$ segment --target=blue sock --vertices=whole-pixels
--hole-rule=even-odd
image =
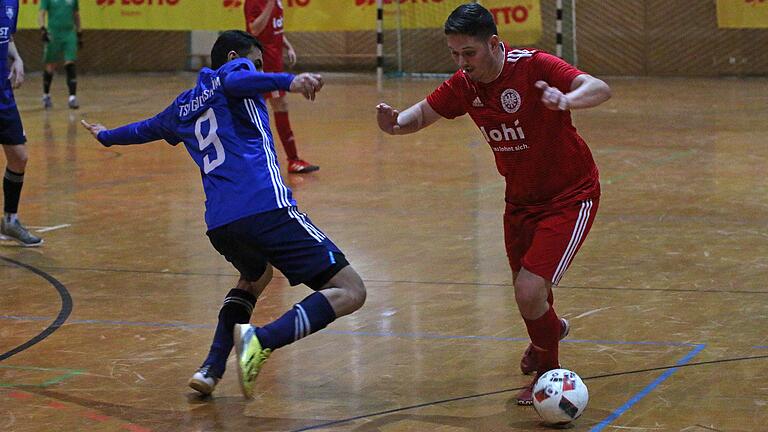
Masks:
[[[325,296],[319,292],[315,292],[300,302],[278,319],[263,327],[256,328],[256,334],[263,348],[276,349],[289,344],[324,328],[336,319],[335,313]]]
[[[234,345],[233,336],[233,328],[235,324],[249,323],[256,299],[252,294],[244,290],[234,288],[225,297],[223,305],[219,313],[218,323],[210,350],[208,356],[202,365],[210,365],[210,371],[214,376],[221,377],[225,371],[227,359]]]

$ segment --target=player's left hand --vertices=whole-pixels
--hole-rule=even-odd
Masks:
[[[567,96],[561,92],[558,88],[549,86],[547,82],[539,80],[535,83],[535,87],[543,91],[541,100],[548,109],[564,111],[570,109],[570,102]]]
[[[291,67],[295,65],[297,61],[297,56],[295,51],[292,47],[288,47],[287,52],[288,59],[289,65]]]
[[[81,120],[81,124],[98,140],[98,136],[99,132],[106,131],[107,129],[106,127],[101,124],[97,123],[91,124],[85,121],[86,120]]]
[[[23,82],[25,77],[24,74],[24,67],[22,59],[16,59],[10,66],[10,72],[8,77],[14,89],[19,88]]]
[[[295,76],[289,88],[291,92],[301,92],[304,97],[310,100],[314,101],[316,93],[320,91],[324,84],[322,76],[318,74],[310,73],[303,73]]]

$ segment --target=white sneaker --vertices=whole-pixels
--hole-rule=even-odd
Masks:
[[[11,221],[5,217],[0,217],[2,219],[0,222],[0,239],[5,240],[15,240],[23,246],[26,247],[36,247],[41,245],[45,242],[41,238],[32,234],[22,225],[18,219]]]
[[[68,105],[70,109],[78,109],[79,107],[79,105],[76,96],[72,95],[70,95],[68,99]]]
[[[205,365],[198,369],[188,382],[188,385],[193,389],[205,396],[211,395],[220,379],[211,374],[209,369],[209,365]]]

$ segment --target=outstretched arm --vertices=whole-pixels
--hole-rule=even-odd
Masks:
[[[153,118],[130,124],[117,128],[111,130],[99,123],[92,124],[81,119],[81,123],[103,146],[141,144],[164,139],[172,143],[178,143],[178,139],[171,137],[164,133],[158,117]]]
[[[223,82],[223,86],[224,90],[228,95],[239,98],[255,97],[261,94],[277,90],[284,90],[303,93],[304,97],[311,100],[315,100],[315,94],[320,91],[324,84],[322,76],[318,74],[310,73],[303,73],[295,76],[287,73],[270,73],[258,72],[250,70],[239,70],[227,74]]]
[[[538,89],[542,90],[542,101],[546,107],[552,110],[568,110],[595,107],[611,98],[611,89],[604,81],[587,74],[580,74],[572,82],[570,91],[565,94],[555,87],[551,87],[546,81],[538,81],[534,84]]]
[[[392,135],[402,135],[416,132],[432,124],[442,117],[430,106],[425,99],[401,112],[384,103],[377,104],[377,121],[381,130]]]

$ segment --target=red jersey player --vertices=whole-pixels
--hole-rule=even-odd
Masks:
[[[537,371],[537,377],[547,371],[559,367],[558,343],[569,331],[569,322],[557,316],[553,307],[552,285],[557,285],[589,232],[598,207],[600,192],[598,170],[587,146],[572,124],[569,110],[597,106],[611,97],[610,89],[606,83],[583,72],[554,56],[535,50],[513,50],[501,42],[492,15],[479,4],[465,4],[454,10],[444,24],[448,47],[460,69],[425,99],[401,113],[383,102],[377,106],[377,123],[384,132],[395,135],[413,133],[432,124],[442,117],[451,119],[469,113],[494,153],[497,168],[506,181],[504,228],[506,250],[513,275],[516,302],[532,340],[521,361],[521,370],[526,374]],[[518,405],[532,405],[532,383],[518,395]]]
[[[245,0],[244,11],[247,31],[257,37],[264,48],[263,55],[263,71],[268,72],[283,72],[284,68],[283,59],[283,48],[287,49],[288,59],[291,66],[296,63],[296,54],[292,46],[284,34],[283,24],[284,18],[281,0]],[[284,91],[275,91],[264,95],[264,99],[268,99],[273,110],[276,127],[288,159],[288,172],[293,173],[307,173],[316,171],[320,168],[299,158],[293,133],[290,124],[287,104]]]

